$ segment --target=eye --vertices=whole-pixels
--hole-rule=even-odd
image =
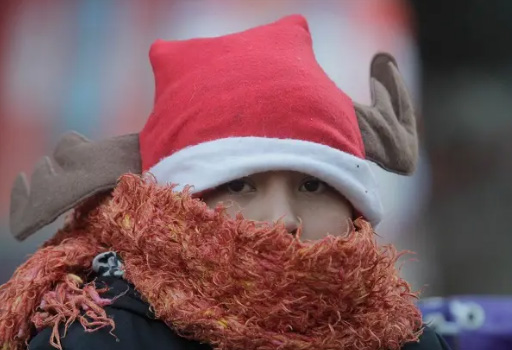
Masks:
[[[302,192],[306,192],[317,193],[324,191],[326,189],[327,185],[326,183],[318,179],[314,178],[309,178],[311,179],[306,180],[301,186],[299,190]]]
[[[253,186],[246,180],[242,179],[239,179],[232,181],[225,184],[225,189],[226,187],[227,191],[233,194],[238,194],[250,192],[254,190],[254,186]]]

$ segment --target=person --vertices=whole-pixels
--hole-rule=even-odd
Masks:
[[[24,239],[69,209],[75,208],[62,229],[21,266],[0,290],[0,345],[10,349],[163,349],[448,349],[436,332],[423,325],[415,301],[416,295],[394,267],[399,255],[393,247],[377,245],[373,228],[383,215],[370,160],[388,170],[405,175],[413,171],[417,155],[416,127],[411,103],[392,56],[379,53],[371,63],[372,107],[353,103],[328,77],[315,60],[307,21],[297,14],[269,24],[225,36],[177,41],[156,41],[149,50],[156,83],[154,109],[141,133],[93,142],[74,132],[63,136],[51,158],[44,158],[35,169],[30,186],[22,174],[13,185],[11,205],[11,229],[17,238]]]

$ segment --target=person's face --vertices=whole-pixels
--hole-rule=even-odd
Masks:
[[[242,213],[245,219],[261,222],[274,223],[281,219],[288,231],[293,234],[302,223],[301,240],[313,240],[321,238],[328,234],[339,235],[348,232],[348,225],[353,213],[351,204],[338,192],[323,182],[314,177],[301,173],[289,171],[277,171],[256,174],[224,184],[211,191],[206,193],[201,197],[209,207],[213,208],[221,202],[227,209],[228,216],[235,217],[238,212]]]

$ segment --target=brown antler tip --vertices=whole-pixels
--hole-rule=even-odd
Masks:
[[[382,71],[387,66],[391,63],[392,64],[396,67],[398,67],[396,60],[393,56],[388,53],[382,52],[380,52],[375,55],[372,60],[371,67],[371,74],[372,76],[379,71]]]
[[[84,143],[89,143],[91,141],[84,136],[74,131],[68,131],[60,138],[54,151],[54,157],[57,158],[64,152],[64,153],[71,148]]]
[[[49,157],[48,156],[44,156],[37,162],[33,173],[31,177],[32,185],[33,186],[34,185],[34,181],[38,181],[42,180],[46,181],[49,177],[54,176],[56,173],[51,161]]]

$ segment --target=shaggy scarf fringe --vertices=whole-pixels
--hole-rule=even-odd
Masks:
[[[156,316],[182,336],[211,344],[215,349],[294,349],[342,349],[353,350],[400,349],[404,343],[417,340],[422,331],[420,313],[414,304],[416,295],[399,275],[394,265],[400,256],[392,246],[378,246],[369,222],[358,219],[347,237],[329,236],[317,241],[303,241],[288,234],[283,226],[260,225],[240,217],[230,219],[223,208],[209,209],[199,199],[193,199],[188,190],[177,192],[168,187],[159,187],[152,178],[124,175],[112,195],[80,207],[70,224],[63,228],[25,263],[16,270],[12,278],[0,288],[0,349],[26,349],[32,331],[52,327],[51,345],[62,350],[61,340],[70,324],[78,320],[86,331],[94,331],[107,326],[115,337],[115,325],[102,308],[114,301],[102,298],[90,279],[92,259],[99,253],[108,250],[116,251],[123,260],[126,280],[132,283],[150,305]]]

